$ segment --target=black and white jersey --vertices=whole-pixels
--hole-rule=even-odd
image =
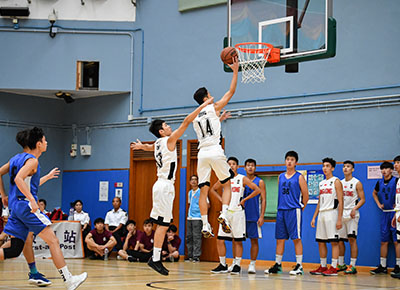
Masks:
[[[215,110],[214,104],[210,104],[203,108],[193,122],[194,129],[197,135],[199,143],[199,149],[206,147],[214,146],[216,145],[220,145],[221,139],[221,123],[219,118]]]
[[[156,161],[157,167],[157,174],[158,178],[170,180],[175,181],[175,175],[177,164],[177,155],[176,148],[172,151],[168,150],[167,143],[169,137],[163,137],[158,139],[157,139],[154,145],[154,156]]]

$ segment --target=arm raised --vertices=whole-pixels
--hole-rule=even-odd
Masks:
[[[236,91],[238,74],[239,66],[238,58],[236,57],[237,58],[233,58],[233,64],[228,66],[233,70],[233,74],[229,90],[227,91],[223,97],[219,101],[215,103],[215,109],[218,113],[219,112],[226,106],[231,99],[235,92]]]

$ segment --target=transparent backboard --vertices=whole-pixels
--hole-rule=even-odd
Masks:
[[[281,65],[310,60],[332,57],[335,55],[336,45],[336,22],[332,17],[332,0],[228,0],[228,36],[224,44],[226,46],[234,46],[239,43],[248,42],[264,42],[269,43],[281,49],[281,62],[273,65]]]

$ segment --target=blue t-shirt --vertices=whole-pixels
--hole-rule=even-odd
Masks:
[[[375,188],[377,191],[377,195],[380,203],[384,205],[384,210],[394,209],[395,204],[396,188],[397,178],[393,176],[389,181],[389,182],[385,183],[384,179],[379,180]]]
[[[301,191],[299,183],[299,178],[301,174],[297,171],[291,178],[287,179],[284,173],[280,174],[279,177],[278,201],[278,209],[285,210],[298,208],[302,208],[304,206],[301,202],[302,194],[301,196]]]
[[[36,159],[36,157],[31,154],[27,153],[20,153],[11,158],[9,162],[10,167],[9,170],[10,181],[9,200],[9,208],[12,209],[19,197],[20,198],[25,198],[24,194],[20,191],[15,183],[15,178],[17,174],[20,170],[25,164],[27,160],[32,158]],[[37,202],[37,194],[40,183],[40,166],[39,164],[37,170],[34,175],[27,177],[27,180],[24,180],[30,184],[30,191]]]
[[[255,196],[245,202],[245,211],[246,221],[257,222],[260,216],[260,196]],[[245,198],[250,195],[253,191],[254,190],[247,186],[245,186],[243,197]],[[252,182],[258,186],[258,188],[260,183],[261,179],[262,178],[256,177],[255,178]]]
[[[201,215],[199,207],[200,188],[199,187],[196,191],[190,190],[188,194],[188,198],[190,205],[188,211],[188,219],[201,219]]]

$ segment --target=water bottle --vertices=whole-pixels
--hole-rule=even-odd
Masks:
[[[105,248],[104,253],[104,260],[107,261],[108,259],[109,249],[107,248]]]
[[[74,209],[72,208],[70,208],[69,212],[68,221],[73,221],[74,219]]]

